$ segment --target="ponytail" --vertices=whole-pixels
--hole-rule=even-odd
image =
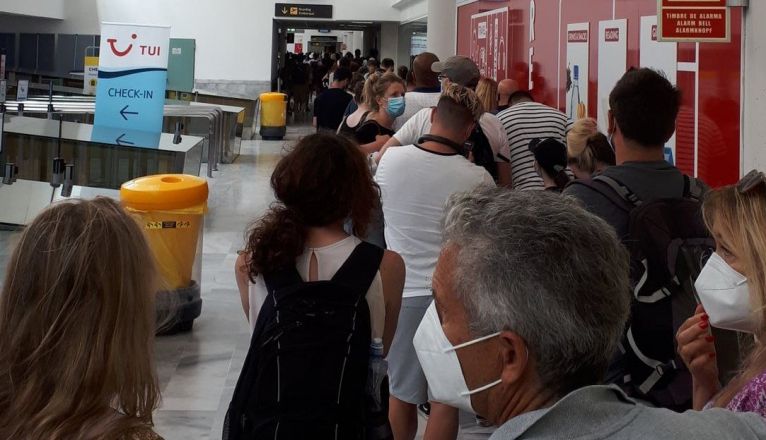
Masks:
[[[569,184],[571,180],[569,176],[566,171],[567,170],[562,169],[556,173],[553,179],[557,187],[562,190]]]

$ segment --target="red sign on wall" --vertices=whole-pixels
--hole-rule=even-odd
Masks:
[[[696,42],[729,42],[731,23],[729,9],[726,5],[727,0],[658,0],[659,4],[658,10],[659,41]]]
[[[478,66],[482,75],[497,80],[507,79],[508,71],[509,25],[509,7],[502,8],[472,15],[471,20],[471,48],[469,56]]]

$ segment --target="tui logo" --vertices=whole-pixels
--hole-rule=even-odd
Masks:
[[[109,43],[111,51],[118,57],[123,57],[128,55],[132,51],[133,47],[132,43],[123,51],[118,50],[116,46],[117,39],[111,38],[106,41]],[[137,34],[132,34],[132,39],[135,40],[137,39]]]

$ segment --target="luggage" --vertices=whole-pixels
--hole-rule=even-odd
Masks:
[[[223,440],[256,439],[363,439],[365,434],[366,391],[371,334],[369,308],[365,296],[378,271],[384,250],[364,242],[359,245],[330,281],[303,282],[295,267],[264,276],[270,294],[258,316],[247,357],[226,416]]]
[[[656,405],[680,411],[692,408],[692,377],[677,353],[675,334],[684,321],[692,316],[698,302],[693,285],[707,258],[715,249],[715,242],[705,226],[701,213],[701,199],[705,188],[698,180],[685,176],[683,196],[677,199],[665,199],[643,202],[627,187],[613,178],[601,175],[590,181],[578,181],[571,183],[585,185],[598,192],[629,215],[628,235],[622,240],[630,253],[630,276],[633,300],[630,320],[608,379],[620,385],[632,396],[646,400]],[[722,348],[737,359],[736,343],[733,347]],[[720,337],[731,341],[731,332]]]

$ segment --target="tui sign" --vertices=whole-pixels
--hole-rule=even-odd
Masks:
[[[333,5],[327,5],[301,4],[285,3],[275,3],[275,17],[280,18],[303,18],[326,19],[333,19]]]

